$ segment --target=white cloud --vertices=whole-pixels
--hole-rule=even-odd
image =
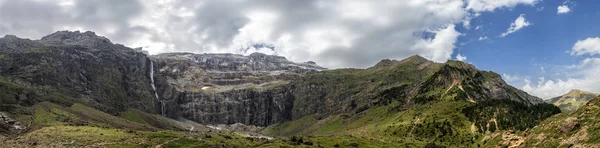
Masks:
[[[560,5],[562,6],[558,6],[557,10],[557,14],[562,14],[569,13],[571,11],[569,7],[566,5]]]
[[[588,38],[584,40],[578,40],[572,48],[571,55],[581,55],[588,54],[593,55],[600,54],[600,37],[596,37],[594,38]]]
[[[475,30],[479,30],[483,28],[483,26],[479,25],[480,26],[476,26]]]
[[[489,39],[487,36],[482,36],[481,38],[480,36],[478,40],[481,41]]]
[[[463,23],[463,27],[467,29],[470,29],[471,28],[470,24],[471,26],[470,21],[472,19],[468,18],[464,20]]]
[[[559,96],[573,89],[578,89],[596,92],[600,92],[600,77],[597,76],[600,74],[600,58],[596,57],[589,57],[591,58],[586,58],[575,65],[563,66],[559,67],[560,71],[569,71],[567,78],[561,79],[547,80],[543,77],[540,77],[538,82],[535,84],[528,79],[523,80],[525,83],[522,88],[525,91],[542,98],[547,99],[553,97]],[[572,54],[579,55],[587,54],[592,55],[599,54],[600,48],[597,48],[600,42],[600,38],[589,38],[585,40],[576,42],[572,49]],[[543,74],[545,74],[547,70],[542,67],[539,67]],[[554,73],[554,75],[560,75],[560,73]],[[593,46],[595,49],[591,50]]]
[[[521,4],[534,6],[533,5],[542,0],[467,0],[468,3],[466,8],[475,12],[490,11],[494,11],[495,9],[502,8],[511,8],[515,6]]]
[[[532,25],[532,23],[526,21],[526,20],[524,16],[526,15],[522,14],[510,25],[510,26],[505,33],[503,33],[499,36],[503,37],[507,36],[507,35],[515,32],[525,27]]]
[[[456,56],[456,60],[461,61],[466,61],[467,59],[467,57],[460,54],[457,54]]]
[[[539,12],[543,11],[545,8],[546,7],[539,7],[541,8],[537,8],[536,11]]]
[[[505,74],[502,74],[502,78],[508,82],[510,83],[513,82],[520,81],[521,79],[520,77],[512,75],[507,74],[503,73]]]
[[[373,65],[381,59],[401,59],[415,54],[419,54],[433,61],[443,62],[451,58],[459,33],[454,27],[462,22],[468,29],[472,17],[477,17],[483,12],[499,9],[509,9],[517,5],[534,5],[538,0],[375,0],[371,1],[357,0],[280,0],[276,1],[260,0],[227,0],[175,1],[171,0],[153,1],[132,0],[128,1],[114,0],[97,1],[93,0],[61,0],[57,1],[37,0],[0,1],[0,34],[14,34],[18,36],[36,39],[55,31],[68,29],[91,30],[116,42],[132,47],[143,47],[152,54],[168,52],[182,52],[205,53],[209,52],[245,54],[252,52],[262,52],[284,56],[293,61],[315,61],[320,65],[331,68],[350,67],[364,68]],[[256,43],[273,46],[274,50],[267,48],[255,48]]]
[[[567,70],[577,72],[572,77],[563,79],[545,80],[544,77],[540,77],[536,85],[529,80],[525,79],[525,85],[521,88],[525,91],[539,97],[546,99],[562,95],[573,89],[578,89],[590,91],[595,92],[600,92],[600,77],[597,76],[600,71],[600,58],[587,58],[581,62],[581,63],[570,69],[565,69]]]
[[[461,34],[455,30],[455,25],[449,25],[444,29],[431,32],[436,34],[434,39],[423,39],[417,42],[411,49],[421,52],[423,57],[424,57],[436,62],[446,62],[446,60],[450,59],[452,53],[455,45],[453,44],[457,41],[457,37]]]

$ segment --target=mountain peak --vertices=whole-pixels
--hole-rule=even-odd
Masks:
[[[393,65],[397,63],[399,61],[387,59],[383,59],[374,66],[372,67],[388,67]]]
[[[411,56],[401,61],[403,61],[403,62],[407,61],[418,62],[425,62],[430,61],[425,58],[417,54],[412,56]]]
[[[571,94],[572,95],[587,94],[596,94],[591,92],[578,89],[574,89],[570,91],[565,95],[567,95]]]
[[[7,39],[18,39],[18,37],[14,35],[6,34],[8,35],[6,35],[2,38]]]
[[[546,101],[560,107],[564,112],[569,112],[577,110],[579,108],[589,101],[593,99],[598,96],[599,96],[599,94],[577,89],[574,89],[561,96],[555,97],[548,100]]]
[[[96,33],[91,31],[82,32],[78,31],[58,31],[54,33],[43,37],[39,40],[42,42],[50,44],[65,45],[85,45],[94,46],[100,44],[104,44],[108,43],[112,44],[109,39],[105,38],[106,37],[96,35]]]

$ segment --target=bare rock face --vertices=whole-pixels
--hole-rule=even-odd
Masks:
[[[20,106],[29,106],[39,102],[48,101],[63,105],[69,105],[75,103],[82,103],[113,114],[117,114],[127,108],[136,108],[148,112],[155,112],[154,94],[150,84],[151,80],[149,74],[151,67],[151,60],[144,54],[122,45],[114,44],[107,39],[96,35],[92,32],[78,32],[60,31],[37,40],[21,39],[14,36],[7,36],[0,39],[0,77],[2,81],[0,89],[8,90],[8,94],[0,96],[2,111],[12,112]]]
[[[177,101],[167,108],[178,108],[178,116],[190,119],[200,123],[211,124],[229,124],[240,123],[254,125],[265,126],[283,121],[290,120],[294,99],[290,83],[299,78],[306,72],[326,70],[313,62],[301,63],[290,62],[283,57],[254,53],[248,56],[232,54],[202,54],[180,53],[161,54],[151,57],[157,60],[160,76],[166,78],[167,84],[159,86],[159,88],[173,86],[175,97],[168,100]]]
[[[11,118],[3,113],[0,113],[0,133],[18,133],[23,131],[27,129],[27,127],[20,122]]]

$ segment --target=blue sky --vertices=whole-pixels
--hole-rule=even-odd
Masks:
[[[489,70],[519,78],[519,79],[507,81],[515,86],[520,87],[525,86],[525,79],[529,79],[533,83],[538,83],[540,76],[547,80],[562,80],[580,77],[572,74],[565,66],[577,65],[587,58],[592,58],[598,56],[574,56],[569,53],[577,41],[600,36],[600,1],[585,0],[577,1],[554,1],[546,0],[538,3],[533,6],[525,5],[520,5],[510,9],[504,9],[494,12],[484,12],[478,17],[471,20],[471,29],[466,29],[457,25],[457,30],[465,34],[457,39],[463,45],[458,45],[454,55],[459,54],[467,57],[467,61],[473,64],[480,69]],[[500,36],[521,13],[532,24],[504,37]],[[569,89],[580,89],[599,92],[599,88],[589,88],[583,87],[562,88],[550,89],[557,93],[546,92],[550,95],[545,95],[540,92],[536,95],[547,97],[564,93]],[[565,4],[571,10],[567,13],[557,14],[557,8]],[[479,38],[486,36],[490,39],[479,41]],[[474,30],[475,26],[481,26],[482,29]]]
[[[509,84],[543,98],[547,98],[563,94],[572,89],[581,89],[600,93],[600,78],[595,75],[600,72],[600,28],[600,2],[595,0],[370,0],[206,0],[197,1],[165,0],[157,1],[135,0],[0,0],[0,35],[11,34],[24,38],[37,39],[57,31],[66,30],[92,31],[113,41],[131,47],[142,47],[151,54],[173,52],[250,54],[256,52],[283,56],[290,60],[298,62],[313,61],[322,66],[330,68],[367,68],[384,59],[402,59],[417,54],[436,62],[458,59],[474,64],[478,68],[500,73]],[[564,13],[557,14],[560,5]],[[467,21],[470,27],[464,28]]]

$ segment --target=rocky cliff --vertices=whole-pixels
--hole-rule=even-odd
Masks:
[[[290,120],[294,99],[290,83],[301,77],[303,73],[324,70],[313,62],[297,63],[289,61],[283,57],[254,53],[247,56],[232,54],[202,54],[180,53],[170,53],[151,56],[157,61],[160,75],[166,79],[168,85],[160,85],[159,88],[172,86],[174,90],[166,89],[174,94],[172,100],[176,100],[176,106],[171,106],[178,109],[178,116],[187,118],[204,124],[229,124],[238,123],[265,126],[284,121]]]
[[[155,96],[151,87],[151,79],[149,74],[151,69],[151,60],[143,53],[121,45],[112,43],[106,38],[97,36],[92,32],[78,32],[60,31],[37,40],[23,39],[12,36],[6,36],[0,39],[0,76],[3,93],[0,97],[2,112],[18,112],[20,106],[29,106],[44,101],[50,101],[58,104],[69,105],[75,103],[83,103],[113,114],[128,108],[135,108],[149,112],[156,112]]]

